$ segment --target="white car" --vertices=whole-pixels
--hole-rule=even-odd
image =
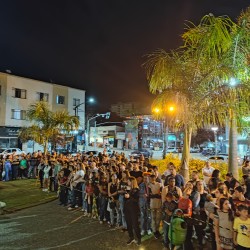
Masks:
[[[191,147],[190,149],[190,153],[199,153],[200,152],[200,148],[198,147]]]
[[[18,148],[1,148],[0,151],[0,155],[1,155],[5,158],[6,156],[11,154],[20,155],[25,154],[26,156],[26,153],[20,149]]]
[[[175,147],[168,147],[167,151],[165,152],[170,153],[178,153],[178,149]]]

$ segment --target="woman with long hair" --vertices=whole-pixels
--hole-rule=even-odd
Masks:
[[[127,229],[127,225],[125,217],[124,208],[125,198],[124,196],[127,191],[128,183],[128,182],[130,175],[128,171],[126,170],[125,169],[122,173],[122,177],[120,182],[119,185],[118,191],[119,197],[119,209],[120,217],[121,221],[117,222],[122,225],[122,232],[125,232]]]
[[[140,214],[139,205],[139,189],[136,178],[131,176],[128,180],[128,187],[127,191],[124,195],[125,199],[124,209],[126,222],[127,224],[127,228],[129,236],[129,240],[127,241],[127,245],[131,245],[134,241],[138,246],[141,245],[141,237],[139,225],[139,218]],[[134,231],[137,238],[137,241],[135,241],[134,233]]]
[[[219,205],[219,209],[217,212],[217,216],[215,215],[213,216],[215,228],[215,234],[217,245],[217,250],[232,249],[234,249],[233,242],[233,225],[234,217],[229,200],[229,199],[223,197],[223,198],[220,199]]]
[[[111,182],[109,182],[108,187],[109,204],[110,208],[110,227],[114,226],[115,224],[115,212],[117,215],[117,225],[119,221],[118,200],[118,196],[119,198],[118,191],[118,186],[119,184],[117,176],[114,172],[111,176]]]

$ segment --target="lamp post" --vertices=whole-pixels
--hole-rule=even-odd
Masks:
[[[167,107],[167,113],[165,114],[163,114],[163,150],[162,159],[165,159],[168,146],[168,140],[169,124],[169,115],[173,115],[171,114],[175,111],[175,107],[172,105]],[[162,111],[158,108],[155,108],[154,111],[156,114],[160,114],[161,112]]]
[[[107,112],[103,114],[97,114],[89,119],[88,118],[87,125],[86,141],[86,150],[87,150],[90,140],[90,121],[91,121],[101,116],[102,117],[106,117],[104,118],[109,119],[110,115],[110,112]],[[94,133],[94,151],[96,148],[96,125],[97,125],[95,120]]]
[[[217,155],[217,135],[218,127],[212,127],[211,129],[214,133],[215,147],[215,155]]]

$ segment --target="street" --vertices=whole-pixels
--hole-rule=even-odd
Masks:
[[[200,153],[190,153],[190,158],[193,158],[203,160],[207,160],[208,157],[206,156],[204,156]],[[127,158],[131,152],[135,150],[128,149],[124,150],[123,150],[115,148],[111,148],[111,152],[115,151],[119,153],[123,152],[124,153]],[[157,150],[153,150],[153,153],[152,158],[156,160],[158,160],[162,159],[162,152],[161,150],[155,151]],[[103,152],[104,148],[88,146],[88,151],[92,151],[95,150],[99,152]],[[179,158],[181,158],[181,153],[176,154],[175,152],[173,155],[178,155]]]
[[[38,249],[42,250],[55,249],[83,249],[87,250],[112,249],[162,249],[161,240],[157,240],[152,237],[146,241],[143,239],[142,246],[138,247],[134,244],[128,247],[126,244],[128,237],[127,233],[123,233],[116,229],[109,228],[107,224],[100,225],[98,219],[91,219],[83,216],[83,213],[79,210],[69,211],[64,207],[58,206],[58,201],[54,201],[42,205],[20,211],[14,214],[7,214],[0,217],[0,249],[6,250],[7,249]]]
[[[162,242],[162,238],[157,240],[152,236],[146,236],[142,238],[142,244],[139,248],[134,243],[130,246],[125,245],[128,238],[127,232],[124,233],[117,229],[109,228],[107,224],[100,225],[98,219],[91,219],[83,216],[83,213],[79,210],[68,211],[67,208],[59,206],[57,200],[48,203],[23,210],[16,213],[2,215],[0,218],[0,250],[29,249],[37,249],[41,250],[58,249],[71,249],[75,250],[79,249],[90,250],[127,249],[154,250],[163,249]],[[210,249],[204,246],[204,250]]]

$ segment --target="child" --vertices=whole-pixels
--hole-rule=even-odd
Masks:
[[[218,249],[234,249],[233,244],[233,219],[234,221],[233,212],[228,198],[221,198],[220,201],[220,206],[218,212],[218,216],[214,216],[215,234]]]
[[[233,225],[234,231],[234,243],[237,247],[235,248],[238,250],[245,250],[250,249],[250,218],[248,218],[248,207],[242,204],[238,206],[238,209],[239,217],[236,217],[234,221],[234,227]]]
[[[166,197],[166,201],[163,204],[162,211],[163,209],[163,222],[164,240],[164,245],[167,249],[169,246],[169,241],[168,234],[171,217],[174,211],[178,208],[178,204],[175,202],[175,198],[172,193],[167,193]]]

